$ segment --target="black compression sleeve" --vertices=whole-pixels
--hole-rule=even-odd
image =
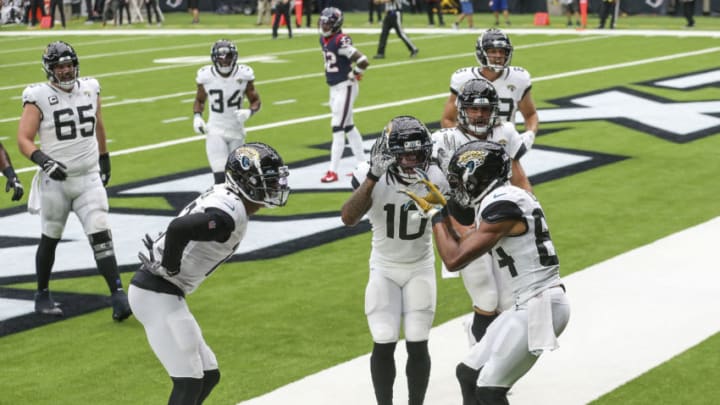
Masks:
[[[226,213],[218,209],[208,209],[206,212],[187,215],[175,218],[168,227],[165,237],[165,246],[163,254],[162,265],[173,272],[179,269],[184,249],[191,240],[198,241],[212,241],[223,242],[227,240],[234,229],[234,220]]]

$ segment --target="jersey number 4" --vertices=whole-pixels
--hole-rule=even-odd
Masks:
[[[212,111],[219,113],[223,113],[225,110],[225,103],[224,92],[221,90],[213,89],[208,91],[208,93],[212,98],[210,107]],[[236,90],[227,100],[227,107],[235,107],[239,110],[242,106],[242,96],[240,90]]]
[[[53,118],[57,139],[61,141],[75,139],[78,131],[76,122],[74,118],[75,114],[74,110],[70,108],[53,111]],[[77,106],[77,111],[78,121],[81,127],[79,132],[82,137],[89,137],[94,135],[96,120],[95,115],[86,113],[93,110],[92,105]],[[83,124],[90,124],[89,128]]]
[[[554,248],[545,219],[542,209],[535,209],[532,213],[534,219],[535,241],[540,264],[544,266],[550,266],[559,264],[557,255],[554,254]],[[497,257],[499,267],[507,267],[512,277],[516,277],[518,274],[515,265],[515,260],[500,247],[493,250]],[[552,248],[552,255],[549,248]]]

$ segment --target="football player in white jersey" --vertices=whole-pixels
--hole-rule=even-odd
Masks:
[[[480,66],[461,68],[454,72],[450,81],[450,94],[445,105],[441,122],[442,128],[450,128],[456,126],[457,112],[456,101],[457,95],[465,82],[474,78],[484,78],[492,82],[499,96],[500,102],[500,119],[504,122],[510,122],[515,123],[516,112],[519,110],[523,117],[525,130],[521,135],[528,149],[532,146],[539,127],[539,119],[531,93],[532,84],[529,72],[521,67],[510,66],[513,53],[513,47],[508,36],[498,28],[490,28],[478,37],[476,44],[476,58]]]
[[[118,272],[107,216],[109,207],[105,187],[110,179],[110,162],[101,110],[100,86],[95,78],[79,78],[79,61],[75,50],[64,41],[49,43],[42,56],[43,68],[50,82],[27,86],[22,95],[23,109],[19,124],[17,139],[20,152],[40,167],[33,181],[28,204],[29,212],[41,214],[42,234],[36,254],[37,292],[35,296],[35,312],[62,317],[63,311],[52,299],[49,289],[49,280],[57,246],[62,236],[69,213],[74,212],[80,221],[90,242],[98,269],[105,279],[111,293],[114,319],[120,322],[132,314]],[[39,149],[33,142],[39,134]]]
[[[24,189],[14,170],[9,156],[1,143],[0,144],[0,170],[6,178],[6,184],[5,191],[9,192],[12,188],[13,194],[11,198],[12,201],[19,201],[22,197],[24,193]]]
[[[230,152],[246,141],[245,123],[249,118],[260,110],[261,104],[260,97],[254,85],[255,76],[252,68],[244,64],[237,64],[238,52],[234,43],[225,39],[220,39],[211,47],[211,59],[213,64],[202,67],[198,70],[196,79],[197,87],[196,97],[193,107],[194,116],[193,127],[196,133],[206,135],[206,151],[214,179],[215,184],[223,184],[225,180],[225,163]],[[207,125],[202,116],[207,101],[210,105]],[[246,97],[248,101],[248,108],[242,108]]]
[[[446,169],[450,158],[459,147],[473,140],[490,140],[502,145],[505,151],[511,158],[512,172],[511,183],[532,193],[531,185],[520,162],[520,158],[527,152],[526,146],[512,123],[501,121],[498,116],[499,110],[499,100],[494,86],[485,78],[475,78],[466,82],[459,91],[456,100],[458,114],[457,127],[442,129],[433,133],[434,149],[433,153],[440,161],[442,168]],[[481,339],[490,324],[496,317],[498,312],[509,305],[509,290],[501,288],[506,277],[501,273],[496,277],[497,269],[493,268],[492,261],[489,255],[484,255],[464,268],[460,273],[467,291],[472,299],[473,307],[472,321],[465,322],[469,342],[471,346]],[[463,210],[451,201],[449,206],[452,217],[457,219],[456,228],[460,228],[461,224],[467,226],[471,225],[475,219],[473,209]]]
[[[436,308],[436,283],[434,267],[434,252],[428,219],[420,218],[410,199],[399,191],[407,189],[419,191],[426,189],[421,181],[428,178],[438,185],[433,194],[436,200],[444,199],[441,193],[448,190],[444,175],[438,166],[430,163],[432,144],[429,131],[423,123],[411,116],[398,116],[390,121],[372,148],[370,163],[363,163],[355,170],[352,181],[354,192],[342,207],[343,224],[354,227],[366,214],[371,222],[373,234],[369,278],[365,293],[365,312],[374,344],[371,359],[371,376],[378,405],[392,404],[395,373],[394,351],[403,326],[408,356],[406,367],[410,405],[419,405],[423,403],[428,384],[430,369],[430,358],[428,350],[428,339]]]
[[[498,267],[509,274],[514,305],[501,313],[488,329],[484,337],[470,349],[470,353],[458,365],[456,371],[463,397],[463,404],[508,405],[507,392],[517,380],[527,373],[544,351],[551,351],[558,347],[557,337],[563,332],[569,320],[570,308],[559,273],[559,263],[542,207],[531,193],[508,183],[511,173],[510,159],[501,145],[487,141],[474,141],[461,146],[451,158],[448,168],[447,179],[451,189],[451,199],[465,207],[472,207],[476,213],[475,229],[461,237],[446,218],[447,209],[438,210],[435,203],[424,198],[412,195],[424,216],[431,218],[436,245],[440,256],[449,270],[457,271],[490,251]]]
[[[220,374],[216,357],[204,340],[199,326],[188,307],[185,296],[195,291],[206,278],[234,254],[245,236],[250,216],[263,207],[280,207],[286,204],[289,193],[288,181],[289,171],[279,154],[271,147],[262,143],[247,143],[231,152],[226,162],[226,182],[211,188],[186,206],[157,239],[145,235],[144,243],[149,252],[139,254],[141,266],[132,279],[128,294],[131,306],[137,319],[143,324],[149,344],[173,381],[173,388],[168,401],[168,405],[202,404],[219,381]]]

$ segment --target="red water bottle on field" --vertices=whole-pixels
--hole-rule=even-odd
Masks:
[[[581,17],[582,27],[584,30],[587,26],[587,16],[588,0],[579,0],[579,5]]]

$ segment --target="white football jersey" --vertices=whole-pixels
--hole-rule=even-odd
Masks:
[[[28,103],[36,105],[41,110],[41,118],[39,132],[40,149],[53,159],[65,164],[68,176],[76,176],[92,172],[99,172],[99,153],[95,130],[98,98],[100,91],[98,80],[88,77],[78,79],[71,92],[66,92],[46,83],[33,84],[24,89],[22,96],[23,106]]]
[[[201,68],[197,71],[196,83],[203,86],[207,95],[207,103],[209,107],[209,112],[207,124],[211,128],[228,130],[233,131],[242,131],[243,125],[237,121],[235,114],[237,110],[242,108],[248,81],[255,81],[253,69],[246,65],[238,64],[231,74],[227,78],[219,74],[213,65],[208,65]]]
[[[532,84],[529,72],[521,67],[511,66],[504,70],[502,74],[492,83],[495,89],[498,94],[500,103],[499,107],[501,119],[505,122],[507,121],[515,123],[515,116],[518,109],[518,105],[520,101],[531,88]],[[469,80],[474,79],[485,78],[481,74],[482,67],[471,67],[461,68],[455,71],[451,77],[450,84],[450,91],[455,95],[459,94],[463,84]]]
[[[190,241],[183,251],[180,267],[180,273],[171,277],[165,277],[166,280],[180,288],[187,294],[191,293],[219,266],[234,254],[245,235],[248,223],[248,217],[241,199],[226,188],[224,184],[219,184],[208,190],[190,203],[180,212],[179,216],[203,212],[209,208],[215,208],[223,211],[232,217],[235,223],[235,228],[228,239],[224,242],[206,241]],[[157,260],[161,261],[165,242],[164,233],[154,245],[154,253]]]
[[[479,226],[480,221],[491,223],[509,219],[521,219],[526,223],[528,228],[526,232],[520,235],[503,237],[491,250],[492,256],[500,270],[509,272],[511,279],[510,284],[516,304],[521,304],[543,290],[560,284],[559,263],[542,207],[533,195],[522,189],[508,184],[495,189],[484,198],[479,205],[475,224]]]
[[[382,175],[372,191],[372,204],[367,214],[372,226],[372,248],[370,258],[370,267],[391,268],[405,268],[416,269],[420,264],[434,266],[434,251],[432,241],[431,220],[424,218],[420,218],[416,207],[408,196],[398,191],[405,189],[409,189],[420,196],[424,196],[428,193],[424,185],[418,184],[410,186],[397,182],[393,176]],[[427,171],[429,178],[445,195],[448,191],[449,186],[440,168],[431,164]],[[366,162],[359,165],[353,174],[353,184],[356,188],[365,181],[370,165]]]
[[[522,139],[512,123],[506,122],[493,128],[488,135],[487,140],[501,144],[508,155],[514,160],[519,160],[527,151]],[[443,148],[451,157],[460,146],[469,142],[480,139],[466,134],[457,127],[440,129],[432,134],[433,146],[433,157],[437,157],[438,149]]]

